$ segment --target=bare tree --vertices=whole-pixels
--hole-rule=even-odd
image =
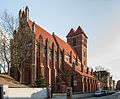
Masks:
[[[95,69],[95,71],[109,71],[109,69],[107,69],[101,66],[96,66]]]
[[[20,29],[18,26],[18,18],[14,17],[13,15],[9,15],[7,11],[5,10],[1,15],[1,21],[0,23],[1,27],[5,30],[3,31],[5,32],[1,31],[1,35],[5,38],[3,39],[1,39],[0,44],[0,57],[3,61],[4,62],[7,64],[8,70],[8,75],[10,72],[10,65],[16,67],[18,72],[19,72],[20,76],[20,82],[22,82],[22,78],[23,66],[27,64],[27,62],[28,62],[30,66],[30,63],[29,62],[31,62],[31,58],[33,47],[34,49],[32,42],[33,44],[33,41],[34,35],[30,29],[26,24],[22,23],[21,24]],[[3,35],[6,33],[8,35]],[[5,66],[4,69],[6,68]],[[2,65],[1,67],[3,67]]]
[[[23,29],[21,32],[21,33],[14,31],[14,37],[11,41],[11,64],[15,66],[15,68],[16,66],[20,74],[20,82],[22,82],[22,74],[23,66],[28,65],[30,65],[30,63],[32,59],[32,57],[31,59],[33,47],[32,44],[33,34],[29,32],[31,31],[28,29]]]
[[[0,62],[2,68],[4,71],[4,73],[7,73],[6,70],[7,67],[9,71],[10,59],[10,41],[9,36],[5,31],[1,29],[0,32],[0,60],[1,64]]]
[[[2,14],[0,16],[1,22],[0,20],[0,25],[2,28],[0,31],[0,58],[3,65],[4,62],[4,67],[2,64],[1,67],[3,68],[5,69],[3,69],[6,74],[6,68],[8,68],[8,72],[9,74],[10,63],[11,59],[10,61],[10,39],[13,38],[13,31],[18,29],[18,18],[14,17],[12,14],[10,15],[7,10],[4,10]]]

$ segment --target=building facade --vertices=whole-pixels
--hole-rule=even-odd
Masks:
[[[110,77],[110,73],[104,70],[102,71],[100,71],[94,72],[94,74],[96,78],[99,82],[99,90],[115,90],[116,86],[115,88],[116,84],[115,86],[115,80],[112,79],[112,77]]]
[[[120,80],[118,80],[116,85],[116,89],[120,90]]]
[[[110,86],[110,73],[109,73],[106,71],[98,71],[94,73],[96,78],[97,78],[100,83],[100,90],[109,90]]]
[[[27,85],[34,85],[35,80],[41,75],[47,80],[47,84],[52,87],[53,91],[58,92],[65,92],[66,88],[66,86],[71,86],[74,92],[89,92],[96,91],[98,86],[98,82],[94,76],[93,71],[94,70],[89,71],[89,69],[87,66],[87,40],[88,38],[85,33],[80,26],[79,26],[77,30],[71,29],[67,36],[67,42],[64,41],[57,36],[56,36],[54,32],[52,35],[46,31],[29,19],[29,10],[27,6],[25,10],[26,11],[19,11],[19,27],[18,34],[21,33],[21,29],[25,28],[29,30],[30,32],[34,34],[34,39],[32,40],[32,44],[34,47],[29,61],[23,66],[22,73],[22,83],[26,84]],[[18,81],[19,75],[15,66],[12,66],[10,75]]]

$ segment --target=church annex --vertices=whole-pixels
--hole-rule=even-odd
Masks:
[[[34,85],[34,81],[41,75],[47,80],[47,84],[52,87],[53,91],[56,92],[65,92],[66,88],[66,86],[71,86],[74,92],[89,92],[96,91],[98,85],[97,81],[94,76],[93,71],[94,70],[89,71],[89,69],[87,66],[87,40],[88,38],[82,28],[79,26],[77,30],[75,30],[72,28],[65,38],[67,38],[67,42],[63,41],[63,40],[53,33],[52,35],[38,25],[36,23],[29,19],[29,10],[27,6],[25,10],[26,11],[19,11],[19,28],[18,33],[22,33],[20,29],[25,28],[29,29],[31,34],[32,32],[35,36],[33,42],[32,40],[32,44],[34,47],[30,60],[23,66],[22,75],[22,83],[30,86]],[[10,72],[11,71],[10,75],[17,80],[19,80],[19,74],[14,66],[11,66]],[[39,43],[38,47],[37,43]]]

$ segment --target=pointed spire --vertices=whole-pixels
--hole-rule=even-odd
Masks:
[[[75,31],[72,27],[70,31],[66,37],[70,37],[70,36],[74,35]]]
[[[28,6],[26,6],[25,10],[26,18],[27,23],[29,19],[29,10]]]
[[[20,8],[19,15],[19,19],[22,18],[22,12]]]
[[[25,12],[23,11],[22,13],[22,17],[24,17],[25,16]]]
[[[83,29],[79,26],[77,30],[76,29],[76,33],[84,33]]]
[[[52,34],[54,37],[54,32]]]
[[[88,38],[82,28],[79,26],[75,33],[75,35],[80,34],[84,34],[85,37]]]

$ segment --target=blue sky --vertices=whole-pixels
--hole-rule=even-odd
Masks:
[[[116,80],[120,79],[120,71],[119,73],[120,65],[120,45],[119,47],[120,38],[119,40],[120,34],[120,0],[2,0],[0,4],[0,14],[4,9],[8,9],[9,12],[17,16],[18,16],[19,9],[24,9],[26,5],[28,5],[30,13],[29,15],[31,20],[35,21],[35,22],[47,31],[52,34],[52,32],[53,32],[61,38],[66,41],[66,36],[70,29],[72,28],[77,29],[79,25],[82,27],[88,37],[88,66],[92,66],[93,68],[96,66],[101,65],[106,68],[108,68],[113,76],[114,79]]]

